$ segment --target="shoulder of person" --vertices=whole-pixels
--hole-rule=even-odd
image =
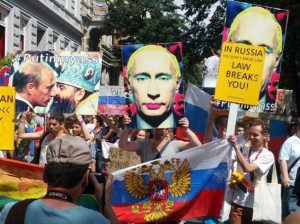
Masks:
[[[266,148],[263,148],[261,152],[261,157],[264,157],[267,158],[265,157],[272,158],[274,159],[274,155],[273,152],[272,152]]]
[[[11,203],[7,203],[4,207],[0,213],[0,224],[4,224],[10,210],[14,205],[16,202],[9,202]]]
[[[89,223],[110,223],[104,215],[97,211],[87,208],[86,208],[82,206],[78,206],[78,210],[79,209],[81,214],[85,214],[85,215],[91,222]]]
[[[299,140],[299,138],[295,135],[293,135],[291,136],[285,140],[285,141],[282,146],[283,147],[287,146],[287,145],[291,144],[295,141]],[[300,141],[299,142],[300,144]]]

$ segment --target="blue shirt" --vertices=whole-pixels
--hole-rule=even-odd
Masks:
[[[101,213],[90,209],[85,208],[81,206],[77,206],[61,210],[54,209],[46,205],[40,200],[36,200],[29,204],[26,210],[25,219],[25,224],[33,224],[40,223],[55,224],[59,223],[60,224],[103,224],[110,223]],[[4,224],[9,211],[14,204],[15,203],[7,203],[0,214],[0,224]]]

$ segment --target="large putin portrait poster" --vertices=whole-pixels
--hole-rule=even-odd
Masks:
[[[259,96],[259,106],[239,105],[242,109],[254,112],[273,112],[275,109],[276,96],[279,83],[281,64],[286,33],[288,17],[289,14],[287,10],[255,5],[236,1],[227,1],[226,21],[223,33],[223,37],[222,41],[237,43],[256,46],[262,46],[266,48],[266,53],[265,57]]]
[[[175,128],[178,124],[178,120],[184,116],[183,74],[182,55],[182,43],[165,43],[163,44],[144,45],[144,44],[122,46],[122,68],[125,81],[126,102],[127,112],[131,119],[131,123],[129,128],[134,129]]]
[[[68,51],[54,52],[47,51],[37,52],[20,52],[15,55],[13,63],[11,67],[11,76],[9,81],[9,85],[14,86],[16,91],[16,112],[21,113],[27,110],[27,108],[37,113],[59,114],[63,113],[67,114],[74,113],[85,115],[97,115],[99,92],[99,83],[101,76],[102,56],[102,52],[72,52]]]

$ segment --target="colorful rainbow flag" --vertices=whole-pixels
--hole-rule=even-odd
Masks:
[[[2,210],[6,203],[32,198],[42,198],[46,193],[47,184],[43,182],[43,174],[44,166],[36,165],[14,160],[0,158],[0,211]],[[92,195],[82,195],[77,203],[82,206],[99,211],[98,205],[96,201]]]
[[[31,198],[39,198],[43,197],[46,193],[46,189],[47,185],[43,182],[42,178],[43,174],[43,166],[36,165],[34,164],[30,164],[14,160],[6,159],[0,159],[0,209],[2,209],[4,205],[8,202],[16,201]]]
[[[227,140],[219,140],[175,154],[171,157],[167,157],[156,160],[118,171],[113,173],[114,178],[111,202],[119,221],[133,223],[158,222],[166,222],[183,220],[196,217],[205,216],[219,217],[223,202],[228,175],[228,166],[230,147]]]

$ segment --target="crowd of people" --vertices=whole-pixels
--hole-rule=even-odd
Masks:
[[[19,160],[30,163],[45,165],[44,182],[48,184],[48,193],[44,199],[29,203],[29,213],[38,211],[46,205],[48,210],[54,211],[56,219],[54,221],[63,217],[67,220],[78,219],[72,214],[87,214],[81,217],[82,223],[87,221],[105,223],[103,220],[110,220],[113,224],[118,222],[109,202],[112,189],[112,176],[106,171],[105,166],[110,160],[104,157],[102,151],[102,141],[118,144],[120,148],[137,153],[140,157],[142,162],[146,162],[176,153],[202,144],[196,135],[189,127],[189,122],[187,118],[180,119],[179,123],[189,140],[185,142],[177,139],[175,130],[171,129],[136,130],[128,130],[131,120],[127,115],[121,116],[109,116],[99,115],[93,116],[69,115],[59,115],[43,116],[35,114],[29,109],[17,117],[15,137],[15,151],[2,151],[2,157]],[[255,185],[256,180],[263,178],[267,179],[270,170],[275,161],[273,153],[268,150],[269,130],[267,122],[260,119],[255,119],[249,123],[237,122],[235,135],[226,136],[227,116],[215,114],[212,108],[207,123],[205,138],[203,143],[226,138],[232,144],[234,151],[232,158],[232,171],[239,170],[247,181]],[[299,178],[297,183],[296,178],[299,174],[300,138],[300,119],[296,118],[291,125],[291,135],[281,147],[278,163],[280,168],[281,183],[283,187],[282,198],[282,214],[283,220],[290,214],[299,211],[300,207],[299,192]],[[244,192],[237,189],[233,194],[230,220],[232,224],[241,223],[253,223],[252,219],[254,196],[253,192]],[[97,214],[75,205],[78,198],[84,190],[88,182],[93,183],[96,197],[102,209],[104,216]],[[101,172],[106,179],[105,196],[101,195],[103,187],[92,173]],[[56,192],[67,195],[68,200],[61,203],[48,195],[52,192]],[[5,207],[0,217],[11,217],[10,210],[16,212],[11,205]],[[211,217],[204,217],[204,223],[219,223],[218,219]],[[238,135],[243,135],[243,143],[238,145],[237,140]],[[64,176],[78,176],[73,180],[64,180]],[[37,217],[46,220],[48,216],[43,212]],[[59,211],[71,207],[72,213]],[[217,134],[213,136],[213,126],[216,126]],[[102,196],[107,198],[103,204]]]
[[[72,54],[67,57],[74,59],[83,58],[89,59],[98,58],[94,64],[79,63],[75,66],[69,63],[61,67],[61,71],[43,63],[23,62],[14,76],[13,83],[17,93],[16,111],[21,112],[16,121],[15,146],[14,151],[1,151],[0,156],[45,166],[43,179],[47,186],[47,193],[44,198],[37,200],[27,200],[6,205],[0,215],[0,223],[119,223],[110,203],[112,188],[112,176],[106,170],[106,165],[111,160],[103,155],[102,142],[116,143],[121,149],[133,152],[140,156],[142,162],[150,161],[211,142],[227,138],[233,149],[230,167],[230,172],[238,171],[245,181],[254,187],[254,192],[234,188],[231,202],[230,224],[264,223],[253,220],[254,194],[257,181],[267,180],[271,169],[278,165],[280,172],[280,181],[282,185],[282,219],[287,223],[297,223],[300,219],[299,181],[300,153],[300,117],[294,119],[294,126],[281,148],[277,162],[267,144],[270,140],[268,119],[254,119],[250,122],[241,122],[236,125],[236,134],[227,136],[228,117],[217,113],[211,108],[207,122],[205,135],[202,143],[191,129],[187,118],[183,117],[183,92],[181,92],[182,71],[182,45],[178,43],[166,48],[158,45],[139,46],[131,56],[124,60],[126,88],[132,95],[135,113],[130,112],[123,116],[103,116],[60,115],[60,113],[86,113],[85,107],[95,101],[95,109],[99,98],[94,96],[98,91],[95,87],[101,77],[100,55],[82,55]],[[259,93],[259,104],[264,106],[266,112],[274,109],[276,91],[269,87],[271,78],[275,79],[279,77],[277,68],[280,64],[285,32],[281,27],[287,26],[281,24],[270,11],[263,7],[247,7],[233,18],[225,39],[229,42],[266,47],[266,53]],[[93,186],[93,192],[100,207],[101,213],[75,205],[77,200],[89,185]],[[32,111],[37,107],[47,107],[52,116],[38,115]],[[175,127],[176,122],[180,126],[187,140],[182,142],[175,130],[166,127]],[[203,223],[220,223],[216,217],[203,217]],[[150,130],[132,130],[128,127],[146,128]],[[176,107],[176,97],[182,106]],[[127,98],[129,108],[132,102]],[[244,139],[240,142],[238,136]],[[279,17],[283,17],[282,11]]]

